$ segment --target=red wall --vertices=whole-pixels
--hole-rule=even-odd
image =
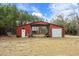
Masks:
[[[21,37],[21,26],[17,26],[16,31],[16,35],[17,37]]]
[[[29,24],[27,24],[23,26],[25,29],[27,37],[28,36],[30,36],[31,28]],[[21,37],[21,34],[22,26],[17,26],[16,31],[16,36]]]
[[[50,27],[50,37],[52,37],[52,29],[54,28],[58,29],[56,28],[62,28],[62,37],[64,37],[64,27],[62,27],[55,25],[50,25],[49,29]]]
[[[65,35],[64,31],[65,33],[64,28],[64,27],[62,27],[62,37],[64,37],[64,33]]]
[[[30,24],[26,24],[25,27],[27,37],[28,35],[29,37],[31,32],[31,28]]]

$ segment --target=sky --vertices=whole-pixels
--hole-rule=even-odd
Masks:
[[[78,12],[77,9],[77,3],[17,3],[16,5],[18,9],[24,10],[28,12],[29,14],[33,15],[44,18],[46,21],[46,18],[49,22],[50,21],[56,17],[56,16],[61,14],[65,16],[63,17],[65,17],[71,13],[73,13],[72,7],[73,9],[74,7],[74,11],[75,9],[77,13]]]

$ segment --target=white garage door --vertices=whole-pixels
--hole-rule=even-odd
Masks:
[[[21,37],[25,37],[25,29],[22,29],[22,32]]]
[[[62,37],[62,29],[60,28],[58,29],[52,29],[52,37]]]

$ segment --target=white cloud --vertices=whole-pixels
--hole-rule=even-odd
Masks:
[[[39,12],[33,12],[32,15],[43,18],[44,20],[45,21],[50,22],[51,18],[49,18],[41,13]]]
[[[35,7],[32,7],[33,12],[32,15],[43,18],[45,21],[49,19],[39,11],[40,10]]]
[[[41,13],[39,9],[33,6],[31,6],[28,4],[24,5],[26,4],[18,4],[17,7],[22,10],[26,10],[28,12],[33,12],[29,14],[31,14],[35,16],[43,18],[44,20],[48,20],[48,21],[52,18],[50,17],[51,18],[47,17],[48,15],[47,14],[45,15]],[[50,11],[49,10],[49,12],[50,12]]]
[[[61,3],[63,4],[59,3],[54,3],[56,4],[50,4],[49,7],[52,13],[56,14],[60,14],[61,11],[68,10],[70,8],[71,4],[65,4]]]
[[[18,4],[17,6],[18,8],[23,10],[30,11],[33,13],[31,14],[39,17],[42,17],[43,16],[41,12],[40,14],[40,12],[37,8],[33,6],[29,6],[28,4],[26,5],[22,4]],[[20,7],[19,8],[19,6],[20,6]]]
[[[62,4],[58,3],[56,4],[50,4],[50,7],[49,8],[60,11],[65,9],[68,8],[67,4]]]
[[[73,9],[72,8],[74,8],[74,10],[78,11],[76,9],[77,4],[71,3],[73,4],[65,3],[67,4],[61,3],[54,3],[56,4],[51,4],[50,3],[49,8],[51,11],[51,15],[52,13],[51,18],[53,14],[53,18],[57,17],[56,16],[61,14],[62,16],[63,14],[65,18],[67,16],[71,13],[73,13]]]
[[[43,15],[41,13],[37,12],[33,12],[32,15],[39,17],[43,17]]]
[[[43,15],[38,8],[37,8],[33,6],[29,6],[29,4],[24,5],[26,4],[18,4],[17,7],[22,10],[26,10],[28,12],[33,12],[29,14],[31,14],[35,16],[43,18],[45,21],[51,19],[47,17],[49,15]]]
[[[32,15],[39,17],[43,17],[42,13],[40,12],[38,8],[34,7],[32,7],[33,13],[32,11]]]
[[[50,23],[51,22],[51,18],[49,18],[45,16],[41,13],[37,12],[33,12],[32,15],[45,19],[43,20],[46,21]]]

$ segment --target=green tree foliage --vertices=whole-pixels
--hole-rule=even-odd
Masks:
[[[17,9],[16,5],[14,4],[0,4],[0,35],[1,33],[5,33],[5,34],[9,31],[13,33],[14,35],[16,31],[16,21],[20,21],[18,22],[21,23],[25,21],[25,22],[30,21],[28,22],[38,21],[42,21],[43,19],[36,16],[33,16],[27,13],[27,11],[25,11]]]
[[[0,29],[4,28],[3,29],[5,30],[1,32],[4,32],[11,31],[12,28],[12,31],[16,32],[13,30],[15,30],[16,24],[16,19],[17,13],[17,9],[15,5],[11,5],[9,4],[7,5],[0,5]]]

